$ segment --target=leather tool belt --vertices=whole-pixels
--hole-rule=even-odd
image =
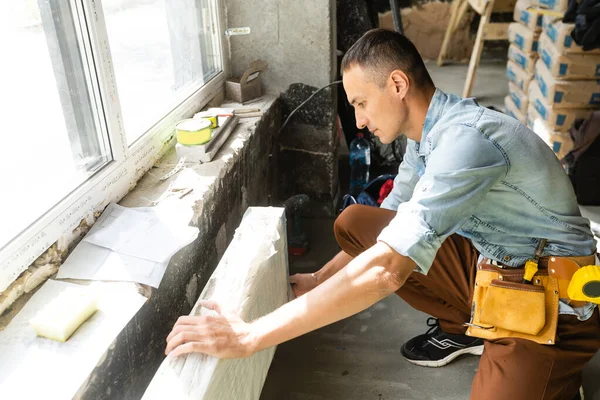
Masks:
[[[535,274],[531,285],[522,283],[525,269],[499,265],[486,258],[478,264],[471,313],[471,319],[467,325],[467,335],[491,340],[508,337],[522,338],[542,344],[551,345],[555,343],[558,320],[559,299],[568,299],[567,288],[573,274],[582,266],[594,264],[594,255],[581,257],[562,257],[552,256],[539,258],[539,271]],[[571,307],[579,307],[586,303],[570,301]]]

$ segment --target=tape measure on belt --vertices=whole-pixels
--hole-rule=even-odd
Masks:
[[[596,265],[591,265],[587,266],[583,266],[573,274],[567,290],[569,298],[578,301],[585,301],[600,304],[600,266]]]

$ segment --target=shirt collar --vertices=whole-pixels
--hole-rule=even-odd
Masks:
[[[419,143],[419,155],[425,155],[426,151],[424,144],[427,143],[427,136],[432,129],[442,116],[444,109],[448,99],[448,95],[444,92],[436,88],[435,92],[431,100],[426,116],[422,131],[421,141]]]

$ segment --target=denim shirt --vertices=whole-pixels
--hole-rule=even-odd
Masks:
[[[508,266],[519,267],[532,257],[540,239],[548,239],[543,255],[569,256],[582,256],[594,254],[596,246],[587,220],[581,216],[572,186],[559,161],[547,144],[529,129],[511,117],[480,106],[474,99],[463,99],[437,89],[428,108],[420,142],[409,140],[405,156],[394,182],[394,188],[380,207],[397,211],[397,215],[378,237],[399,253],[414,260],[422,273],[427,273],[443,241],[452,234],[456,233],[470,240],[481,255]],[[591,305],[584,310],[576,310],[575,314],[584,319],[594,310]],[[562,304],[561,311],[573,313],[571,308]]]

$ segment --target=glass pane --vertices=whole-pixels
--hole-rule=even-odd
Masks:
[[[0,166],[2,173],[2,195],[0,199],[0,249],[46,212],[111,159],[106,137],[101,136],[98,126],[96,108],[87,79],[72,12],[68,1],[21,0],[0,2],[0,49],[3,61],[0,65],[0,103],[2,107]]]
[[[103,5],[114,69],[128,144],[132,143],[179,104],[218,73],[221,67],[216,20],[215,0],[103,0]]]

